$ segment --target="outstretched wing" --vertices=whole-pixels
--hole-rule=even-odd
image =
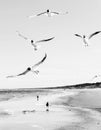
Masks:
[[[6,76],[6,78],[13,78],[18,76],[16,75],[9,75],[11,76]]]
[[[44,12],[34,15],[29,16],[29,18],[34,18],[34,17],[42,15],[46,13],[47,12]]]
[[[82,36],[78,34],[74,34],[74,35],[82,38]]]
[[[51,40],[55,38],[56,37],[52,37],[52,38],[40,40],[35,42],[35,43],[46,42]]]
[[[35,16],[39,16],[44,14],[48,12],[43,12],[38,14]]]
[[[25,38],[23,39],[27,40],[29,39],[20,33],[18,32],[20,31],[16,31],[20,37]]]
[[[29,69],[28,67],[25,71],[17,75],[18,76],[25,75],[26,74],[30,71],[32,70],[30,69],[29,71]]]
[[[38,15],[31,15],[26,17],[30,18],[29,19],[36,17]]]
[[[42,63],[44,62],[47,57],[47,56],[46,52],[44,58],[33,66],[32,65],[32,69],[38,66]]]
[[[59,15],[59,13],[57,12],[51,12],[51,15]]]
[[[27,67],[26,71],[23,72],[17,75],[6,76],[8,77],[5,78],[13,78],[19,76],[21,76],[26,74],[30,71]]]
[[[55,12],[51,12],[52,14],[57,15],[65,15],[69,13],[67,12],[63,13]]]
[[[101,31],[98,31],[94,33],[89,36],[89,39],[95,35],[101,32]]]

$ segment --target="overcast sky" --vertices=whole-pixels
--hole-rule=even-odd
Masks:
[[[90,47],[85,47],[82,40],[74,35],[75,33],[89,35],[94,32],[101,30],[101,0],[25,0],[0,0],[0,88],[16,88],[29,87],[27,88],[34,87],[44,87],[66,85],[72,84],[83,83],[88,82],[93,76],[97,74],[101,74],[101,34],[97,35],[90,40]],[[32,66],[39,61],[44,57],[45,53],[47,53],[47,58],[44,63],[40,65],[38,69],[40,71],[39,75],[33,75],[30,71],[27,75],[17,78],[7,79],[5,76],[18,74],[26,70],[26,68]],[[34,40],[38,40],[46,38],[55,37],[53,40],[46,43],[42,43],[41,47],[36,53],[32,46],[26,41],[22,38],[17,35],[16,30],[20,31],[24,35]],[[49,9],[53,11],[64,12],[68,11],[68,15],[54,16],[50,18],[45,16],[36,17],[32,19],[28,19],[27,16],[45,11]]]

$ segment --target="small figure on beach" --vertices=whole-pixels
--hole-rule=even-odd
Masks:
[[[39,95],[37,95],[37,101],[39,101]]]
[[[47,102],[46,105],[47,108],[46,111],[49,111],[49,102]]]

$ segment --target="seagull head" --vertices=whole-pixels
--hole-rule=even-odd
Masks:
[[[31,40],[31,44],[32,43],[35,41]]]
[[[50,12],[48,8],[47,11],[48,14]]]
[[[31,71],[31,68],[29,67],[26,69],[29,71]]]

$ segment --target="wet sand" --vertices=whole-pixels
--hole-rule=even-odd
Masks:
[[[62,104],[68,104],[73,109],[74,107],[74,110],[77,115],[78,116],[82,118],[82,121],[78,123],[72,123],[71,125],[67,125],[66,129],[73,130],[101,130],[101,89],[88,89],[90,90],[84,89],[86,90],[80,90],[78,94],[73,96],[69,97],[69,99],[67,99],[67,101]],[[63,99],[62,97],[63,100],[66,99],[66,95]],[[58,129],[61,130],[63,129]]]
[[[14,100],[14,99],[8,102],[1,102],[0,106],[1,110],[0,108],[1,113],[6,113],[6,117],[5,114],[3,117],[0,113],[0,130],[101,130],[101,116],[100,112],[101,104],[101,91],[100,89],[96,89],[90,90],[91,89],[87,90],[56,90],[56,92],[52,94],[46,95],[41,95],[39,99],[39,101],[37,101],[36,97],[29,97],[23,98],[19,100]],[[45,103],[48,101],[50,104],[49,111],[46,111],[46,108]],[[24,113],[21,111],[25,111],[23,110],[28,110],[28,112]],[[8,116],[7,112],[9,112]]]

